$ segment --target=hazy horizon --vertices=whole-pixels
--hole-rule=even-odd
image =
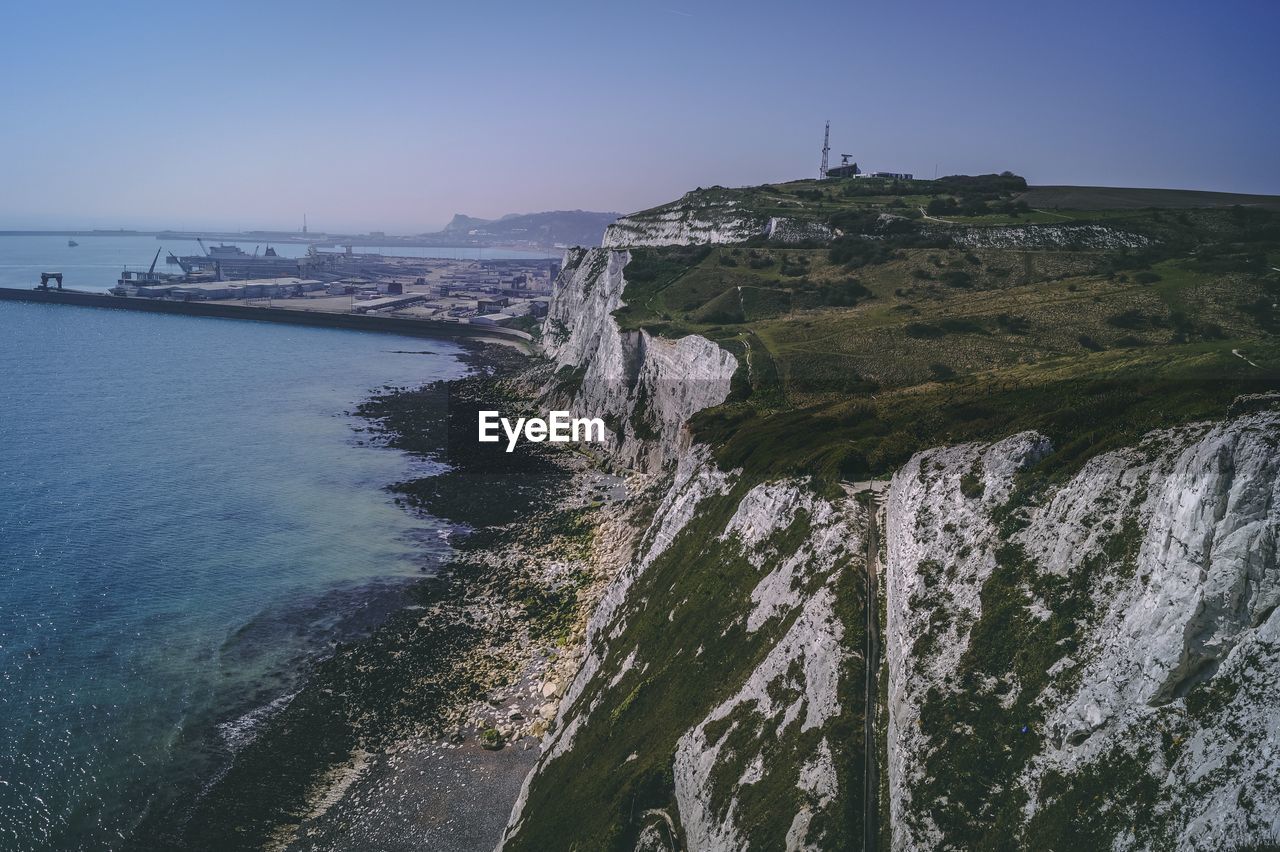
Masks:
[[[1274,153],[1280,117],[1267,108],[1280,63],[1268,42],[1280,20],[1278,8],[1266,3],[1045,6],[1005,2],[973,8],[935,2],[891,9],[836,2],[803,3],[784,17],[764,3],[675,3],[663,8],[568,2],[478,10],[375,1],[354,14],[344,4],[220,4],[216,11],[139,2],[14,8],[1,39],[0,70],[10,82],[0,94],[7,127],[0,137],[0,228],[297,230],[306,213],[310,231],[416,233],[438,230],[457,212],[484,218],[547,210],[633,211],[665,202],[698,185],[747,185],[816,175],[824,120],[832,123],[832,162],[848,151],[865,167],[931,175],[1014,170],[1034,184],[1145,186],[1280,195],[1280,160]]]

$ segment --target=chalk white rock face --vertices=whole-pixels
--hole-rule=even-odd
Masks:
[[[1100,555],[1108,539],[1127,528],[1135,540],[1125,569],[1099,576],[1089,589],[1094,615],[1078,628],[1078,652],[1055,663],[1048,686],[1037,701],[1044,713],[1043,746],[1022,772],[1019,783],[1034,792],[1048,772],[1070,780],[1110,754],[1141,756],[1160,791],[1160,804],[1141,817],[1155,827],[1138,835],[1124,829],[1113,839],[1115,849],[1158,848],[1217,849],[1276,833],[1280,822],[1280,651],[1280,561],[1280,413],[1262,412],[1218,424],[1201,424],[1151,434],[1137,447],[1097,457],[1039,504],[1022,509],[1025,526],[1003,541],[989,511],[1006,500],[1017,468],[1034,460],[1038,436],[1024,435],[988,448],[973,445],[921,453],[894,477],[888,508],[889,778],[895,849],[928,849],[939,843],[938,832],[911,802],[911,787],[921,776],[931,741],[917,723],[926,692],[946,686],[968,644],[967,626],[982,613],[978,593],[994,566],[993,549],[1005,543],[1020,545],[1035,571],[1064,576]],[[939,604],[959,614],[928,660],[913,659],[912,648]],[[1189,708],[1186,697],[1195,688],[1222,697],[1209,713]],[[1023,814],[1030,821],[1046,802],[1033,792]],[[960,566],[938,590],[936,565]],[[986,486],[977,498],[974,476]],[[1160,732],[1176,732],[1171,745]]]
[[[577,732],[590,718],[600,698],[585,707],[579,706],[579,699],[600,673],[610,642],[620,636],[626,625],[622,612],[629,590],[644,572],[693,518],[699,504],[710,496],[727,493],[736,476],[722,472],[711,459],[709,449],[704,445],[695,445],[681,456],[671,483],[642,538],[637,557],[631,564],[624,566],[609,584],[589,620],[586,638],[586,657],[559,704],[555,725],[544,739],[539,759],[526,778],[509,820],[504,839],[519,833],[530,786],[542,768],[572,749]],[[637,665],[634,651],[622,664],[628,669]],[[610,678],[610,687],[617,686],[617,676]]]
[[[1103,249],[1140,248],[1151,244],[1152,240],[1146,236],[1098,224],[1074,225],[1056,225],[997,226],[956,229],[932,229],[937,233],[944,233],[952,237],[956,245],[965,248],[1001,248],[1005,249],[1028,248],[1053,249]]]
[[[566,251],[548,308],[541,345],[543,353],[559,366],[578,366],[586,363],[592,356],[611,345],[607,338],[619,334],[610,314],[622,306],[621,297],[623,288],[622,269],[630,259],[629,253],[576,248]]]
[[[820,222],[782,217],[770,217],[741,208],[735,199],[714,199],[692,192],[670,205],[622,217],[606,228],[602,243],[603,248],[648,247],[739,243],[757,237],[786,242],[797,242],[805,240],[830,240],[833,235],[832,229]]]
[[[724,745],[741,724],[754,725],[748,741],[775,746],[824,724],[842,713],[839,686],[842,667],[857,652],[846,647],[842,622],[836,612],[833,588],[843,570],[839,562],[863,549],[864,510],[850,499],[836,504],[814,495],[798,481],[757,485],[742,498],[720,539],[737,541],[752,564],[771,569],[753,589],[746,630],[753,633],[773,619],[799,614],[733,696],[719,704],[678,742],[673,771],[680,821],[691,850],[737,850],[745,847],[747,838],[740,824],[737,797],[742,788],[758,783],[767,771],[764,750],[754,754],[725,753]],[[787,849],[811,848],[805,840],[812,817],[833,801],[840,787],[827,739],[822,738],[811,753],[801,756],[797,788],[807,793],[793,818],[787,841]],[[767,543],[803,517],[809,527],[805,542],[791,553],[775,553]],[[725,761],[747,766],[732,789],[718,792],[729,799],[716,806],[713,779]],[[741,710],[751,711],[711,738],[707,728]],[[790,692],[795,700],[780,699]]]
[[[836,610],[834,586],[863,548],[864,510],[852,500],[833,503],[814,495],[800,481],[760,484],[744,494],[720,534],[720,539],[737,544],[761,573],[751,597],[751,610],[742,614],[752,633],[778,618],[792,620],[733,694],[679,740],[673,765],[679,821],[692,849],[739,849],[743,839],[732,801],[726,813],[712,807],[711,776],[726,759],[743,765],[731,796],[744,787],[761,782],[769,771],[762,751],[754,755],[722,754],[723,741],[709,745],[706,727],[746,704],[760,725],[752,736],[762,736],[771,744],[791,741],[839,716],[844,701],[839,686],[843,667],[856,652],[846,647],[843,624]],[[669,547],[709,498],[729,494],[738,474],[719,471],[705,446],[695,445],[681,458],[668,488],[636,550],[637,557],[610,583],[589,623],[586,660],[562,700],[556,724],[512,814],[507,837],[519,834],[528,787],[541,769],[573,749],[578,730],[591,723],[602,701],[619,688],[619,674],[645,665],[626,644],[627,613],[644,604],[632,593],[638,579]],[[797,760],[799,801],[788,836],[788,849],[813,848],[806,838],[812,818],[834,803],[841,786],[828,742],[822,736]],[[801,521],[809,533],[793,553],[774,553],[769,541]]]
[[[958,626],[980,611],[979,591],[996,564],[989,550],[980,546],[995,535],[988,513],[1007,499],[1016,473],[1050,452],[1049,440],[1035,433],[1022,433],[987,447],[971,445],[925,451],[915,456],[893,477],[886,501],[886,633],[885,656],[888,668],[888,775],[890,787],[890,817],[893,825],[904,827],[894,832],[894,848],[928,848],[937,840],[933,833],[905,839],[906,809],[910,803],[908,784],[921,776],[919,762],[929,743],[919,726],[919,710],[928,689],[954,671],[968,643]],[[930,611],[918,611],[910,602],[921,599],[938,601],[958,615],[927,656],[915,657],[914,644],[927,627]],[[968,547],[968,569],[947,580],[945,600],[939,600],[933,582],[920,568],[921,564],[955,562]],[[965,475],[976,476],[983,489],[980,499],[965,498],[960,483]]]
[[[721,540],[736,538],[744,550],[749,561],[758,568],[774,565],[751,592],[752,609],[747,618],[747,632],[756,632],[772,618],[789,613],[804,603],[804,583],[817,572],[829,570],[838,556],[849,551],[851,531],[848,526],[848,512],[857,512],[855,508],[836,505],[818,497],[801,483],[793,481],[760,485],[754,488],[743,498],[721,536]],[[807,517],[809,528],[806,546],[788,554],[779,554],[763,547],[768,539],[791,525],[802,513]]]
[[[764,217],[742,214],[727,205],[720,209],[688,208],[666,209],[660,212],[622,217],[606,228],[602,243],[604,248],[645,247],[681,245],[738,243],[767,233],[769,222]]]
[[[569,251],[552,296],[544,329],[543,351],[559,370],[578,374],[573,400],[574,416],[602,417],[611,430],[610,454],[619,464],[650,471],[672,465],[689,443],[684,424],[697,412],[725,401],[737,364],[732,355],[707,339],[693,335],[676,340],[655,337],[644,331],[622,332],[611,314],[623,306],[624,269],[630,258],[630,253],[600,249]]]
[[[749,704],[773,737],[786,737],[796,725],[801,732],[814,728],[840,713],[838,687],[840,670],[848,652],[842,646],[843,628],[834,610],[834,593],[825,587],[804,601],[801,615],[736,694],[712,710],[706,719],[680,739],[675,755],[674,778],[680,821],[691,849],[736,851],[747,846],[737,819],[737,802],[731,798],[722,813],[712,806],[712,776],[723,757],[722,746],[739,723],[735,721],[714,743],[708,741],[707,726],[728,716],[736,708]],[[815,768],[801,774],[801,782],[823,791],[822,800],[829,803],[838,785],[833,771],[828,775],[822,771],[821,754],[814,754],[807,765]],[[797,662],[803,672],[803,696],[790,705],[776,702],[769,689],[786,680],[789,672]],[[749,784],[757,783],[762,776],[743,774],[732,793]],[[796,814],[807,812],[810,820],[813,812],[807,807]],[[821,779],[809,777],[819,772]]]
[[[828,742],[824,737],[811,760],[805,763],[801,770],[798,787],[807,794],[808,800],[794,816],[785,839],[785,852],[806,852],[822,848],[810,842],[808,838],[809,827],[815,814],[831,803],[838,791],[838,776]]]
[[[630,589],[692,519],[699,505],[710,496],[728,493],[737,475],[723,473],[711,459],[710,450],[704,445],[696,445],[680,458],[673,480],[641,540],[640,555],[632,564],[623,567],[606,588],[588,623],[586,643],[588,654],[566,695],[562,706],[567,709],[572,706],[600,669],[608,640],[618,638],[627,626],[621,611]]]
[[[831,240],[835,235],[831,228],[820,222],[787,218],[771,217],[765,231],[766,238],[783,242],[822,241]]]

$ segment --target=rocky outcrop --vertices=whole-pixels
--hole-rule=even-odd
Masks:
[[[948,237],[960,248],[1074,250],[1107,250],[1144,248],[1153,242],[1144,235],[1096,224],[1063,224],[1059,225],[1037,225],[934,228],[928,232]]]
[[[884,509],[888,812],[893,849],[975,848],[1216,849],[1280,834],[1280,715],[1280,566],[1280,416],[1262,400],[1240,405],[1227,420],[1154,433],[1127,449],[1099,455],[1065,479],[1044,473],[1054,447],[1036,432],[920,453],[894,475]],[[558,680],[544,709],[551,724],[538,762],[513,812],[503,848],[770,849],[854,849],[861,843],[863,734],[871,685],[865,670],[867,511],[859,500],[820,494],[806,480],[760,481],[721,468],[685,428],[692,414],[725,401],[737,363],[713,342],[691,335],[674,341],[620,328],[613,314],[624,305],[629,247],[823,237],[812,226],[754,216],[712,191],[618,221],[600,249],[570,251],[553,297],[541,344],[554,372],[545,393],[609,424],[611,461],[646,473],[633,527],[588,626],[582,663],[566,686]],[[946,229],[962,246],[1141,247],[1147,238],[1099,226]]]
[[[674,758],[674,784],[681,825],[689,848],[735,850],[751,845],[741,808],[742,790],[762,782],[766,763],[789,745],[797,751],[788,761],[791,769],[799,768],[793,788],[803,792],[802,805],[788,815],[787,849],[823,848],[810,842],[809,828],[816,814],[832,815],[828,811],[842,792],[827,737],[806,737],[807,731],[821,732],[850,709],[841,689],[847,662],[860,653],[846,643],[844,623],[836,611],[837,561],[859,551],[865,519],[856,505],[838,505],[816,498],[797,482],[757,486],[744,496],[720,537],[738,540],[751,563],[764,575],[751,591],[745,629],[754,634],[776,619],[795,619],[732,695],[714,707],[705,718],[679,739]],[[769,550],[768,542],[804,516],[809,540],[787,555]],[[733,767],[728,790],[719,787],[727,767]],[[783,775],[787,771],[771,764],[771,769]],[[768,807],[786,807],[778,800]]]
[[[739,212],[731,207],[713,211],[682,206],[677,206],[670,209],[622,217],[607,228],[602,244],[606,248],[736,243],[765,234],[769,221],[766,217]]]
[[[656,337],[643,330],[621,332],[612,313],[623,306],[624,270],[631,256],[625,251],[575,249],[568,252],[551,300],[543,337],[543,351],[556,369],[555,384],[547,389],[554,395],[571,399],[575,416],[601,417],[606,423],[611,436],[610,458],[630,468],[653,470],[673,464],[689,443],[683,426],[695,412],[725,401],[737,364],[733,356],[709,340],[693,335],[674,340]]]
[[[1030,847],[1070,832],[1095,847],[1219,849],[1280,830],[1280,719],[1273,710],[1280,700],[1280,566],[1276,555],[1280,532],[1280,415],[1271,412],[1151,434],[1136,447],[1095,457],[1074,477],[1031,500],[1017,487],[1019,470],[1031,470],[1048,448],[1044,438],[1028,433],[991,446],[966,446],[922,453],[895,476],[888,505],[888,655],[890,686],[890,779],[895,849],[929,849],[1013,831]],[[972,745],[1001,755],[966,768]],[[957,802],[969,812],[957,820]],[[935,795],[945,787],[950,803]]]
[[[539,762],[514,812],[503,848],[545,848],[545,809],[612,806],[597,785],[657,773],[671,777],[676,807],[661,814],[693,850],[736,850],[768,840],[761,848],[818,849],[842,847],[850,835],[843,815],[861,794],[839,768],[860,759],[860,743],[843,734],[861,721],[860,584],[865,512],[853,499],[833,501],[816,496],[803,480],[746,486],[739,474],[721,472],[704,447],[693,447],[681,459],[630,564],[614,579],[590,621],[587,658],[565,696]],[[657,704],[624,727],[630,708],[646,694]],[[655,842],[652,829],[641,832],[637,847]]]
[[[762,238],[787,242],[830,239],[834,234],[829,227],[821,222],[797,218],[769,216],[743,207],[736,199],[723,197],[713,189],[702,192],[692,192],[671,204],[622,217],[607,228],[602,244],[606,248],[626,248],[683,245],[741,243],[753,238]]]
[[[848,695],[861,680],[861,554],[865,516],[859,503],[820,498],[802,481],[751,484],[715,465],[708,447],[692,444],[684,425],[696,411],[724,402],[737,364],[731,355],[699,336],[670,340],[619,328],[612,314],[622,306],[629,251],[608,249],[569,252],[544,325],[543,348],[555,371],[547,394],[572,398],[576,415],[602,416],[612,429],[611,460],[656,475],[656,485],[638,500],[655,500],[650,520],[627,551],[633,554],[605,590],[589,622],[584,661],[563,696],[539,760],[512,814],[504,848],[545,848],[554,810],[596,814],[615,805],[603,785],[633,784],[632,808],[655,774],[670,777],[675,806],[640,810],[635,848],[662,848],[666,836],[683,837],[692,849],[737,849],[767,833],[781,849],[833,848],[850,837],[842,815],[860,794],[838,768],[857,758],[861,745],[840,733],[861,723],[862,701]],[[605,245],[624,246],[739,240],[758,233],[804,239],[810,232],[777,220],[736,219],[721,212],[702,220],[685,209],[618,223]],[[603,841],[589,817],[576,824],[587,846]],[[676,702],[631,715],[638,703]]]

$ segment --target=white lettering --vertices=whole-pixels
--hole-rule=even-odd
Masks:
[[[578,418],[573,420],[572,427],[572,439],[575,443],[580,440],[588,442],[605,442],[605,424],[601,418]],[[579,439],[579,427],[584,429],[585,437]],[[596,434],[593,438],[593,429]]]
[[[510,422],[506,417],[501,419],[503,428],[507,435],[508,439],[508,445],[506,451],[509,453],[513,451],[522,430],[526,420],[522,417],[517,420],[513,429]]]
[[[506,452],[513,452],[518,442],[522,439],[534,442],[548,441],[556,443],[580,442],[604,442],[607,429],[602,418],[572,418],[569,412],[558,410],[549,412],[549,418],[518,418],[514,422],[491,410],[478,411],[478,440],[483,443],[500,442],[499,428],[506,437]]]
[[[497,433],[499,412],[490,410],[483,410],[479,412],[479,442],[498,442],[500,439]]]
[[[557,411],[550,412],[550,430],[549,441],[557,443],[561,443],[569,441],[570,439],[566,431],[570,425],[570,417],[567,411]],[[576,440],[576,434],[573,439]]]

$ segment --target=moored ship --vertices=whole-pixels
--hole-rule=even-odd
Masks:
[[[178,264],[187,275],[203,272],[212,273],[217,280],[287,277],[300,275],[299,261],[294,258],[281,257],[272,247],[267,246],[263,254],[258,254],[257,249],[251,254],[234,244],[222,244],[206,247],[202,240],[196,239],[204,253],[198,255],[180,256],[170,255],[166,261]]]

